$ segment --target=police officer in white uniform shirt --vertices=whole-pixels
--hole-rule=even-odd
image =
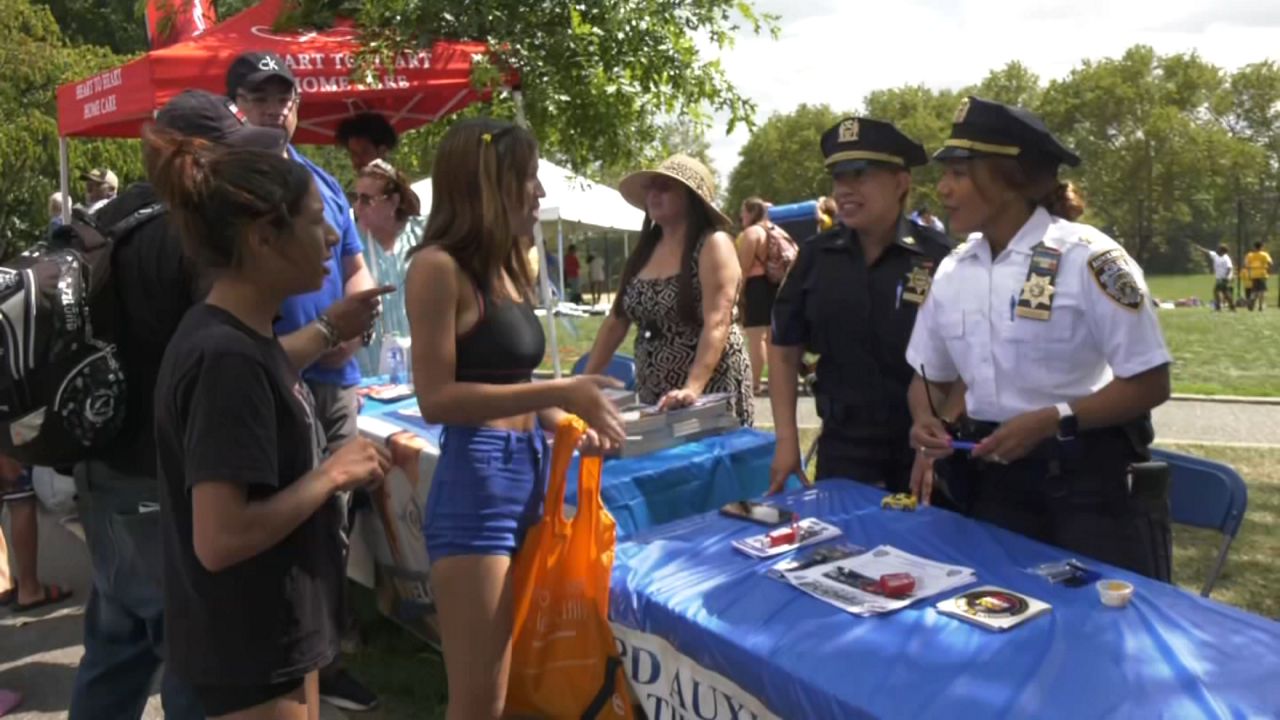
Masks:
[[[1169,356],[1141,271],[1118,243],[1096,229],[1073,221],[1084,209],[1070,185],[1057,179],[1059,165],[1077,166],[1079,158],[1056,140],[1038,117],[1025,110],[970,97],[958,109],[950,137],[934,158],[946,164],[938,189],[953,232],[973,235],[941,263],[916,323],[906,356],[917,374],[909,391],[913,425],[910,440],[918,452],[912,478],[913,488],[927,498],[935,462],[941,458],[965,488],[962,504],[974,517],[1063,548],[1159,579],[1169,579],[1171,546],[1166,475],[1157,481],[1131,474],[1131,466],[1149,460],[1150,410],[1169,398]],[[964,417],[940,417],[953,407],[963,392]],[[972,450],[953,450],[955,439],[978,441]]]

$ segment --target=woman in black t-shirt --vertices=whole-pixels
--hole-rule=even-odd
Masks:
[[[189,310],[168,348],[156,382],[156,427],[164,548],[165,638],[168,667],[195,687],[209,717],[303,719],[318,713],[313,674],[337,653],[344,543],[334,493],[380,482],[390,463],[384,450],[365,440],[355,440],[322,462],[323,437],[315,421],[310,393],[271,328],[283,299],[321,287],[337,237],[325,221],[323,204],[307,170],[278,154],[257,150],[215,150],[199,141],[153,131],[147,138],[147,170],[182,230],[186,251],[214,275],[206,301]],[[338,333],[323,318],[316,331],[332,341]]]

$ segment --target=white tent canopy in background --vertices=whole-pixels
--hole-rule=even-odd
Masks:
[[[567,224],[570,230],[596,230],[638,232],[643,225],[644,213],[626,202],[617,190],[582,177],[545,159],[540,159],[538,173],[546,195],[540,204],[538,235],[545,235],[550,228],[544,230],[541,225],[554,223],[557,240],[557,257],[564,258],[564,232]],[[432,179],[426,178],[413,184],[412,188],[419,197],[423,216],[429,215],[433,200]],[[548,297],[548,323],[551,330],[551,348],[556,377],[560,376],[559,344],[556,340],[554,306],[559,301]],[[563,273],[557,272],[560,277],[559,297],[564,297],[565,291]],[[542,272],[544,292],[547,288],[545,283],[548,273]],[[546,249],[539,236],[539,245]]]
[[[566,169],[542,158],[539,164],[539,176],[547,196],[541,200],[540,218],[543,223],[559,223],[569,226],[568,230],[595,229],[635,232],[640,231],[643,221],[643,212],[633,207],[624,200],[617,190],[577,175]],[[421,201],[423,215],[429,214],[432,202],[431,177],[412,184]]]

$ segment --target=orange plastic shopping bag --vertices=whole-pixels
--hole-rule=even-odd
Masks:
[[[514,564],[515,599],[512,660],[505,714],[516,717],[632,719],[631,698],[608,619],[609,588],[615,548],[615,522],[601,502],[601,457],[581,457],[577,511],[570,521],[563,514],[568,469],[579,440],[587,428],[579,418],[569,416],[556,430],[543,518],[529,532]]]

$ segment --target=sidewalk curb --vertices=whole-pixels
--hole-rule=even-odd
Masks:
[[[1280,405],[1280,397],[1233,396],[1227,395],[1200,395],[1175,393],[1171,395],[1170,400],[1180,402],[1199,402],[1229,404],[1268,405]]]

